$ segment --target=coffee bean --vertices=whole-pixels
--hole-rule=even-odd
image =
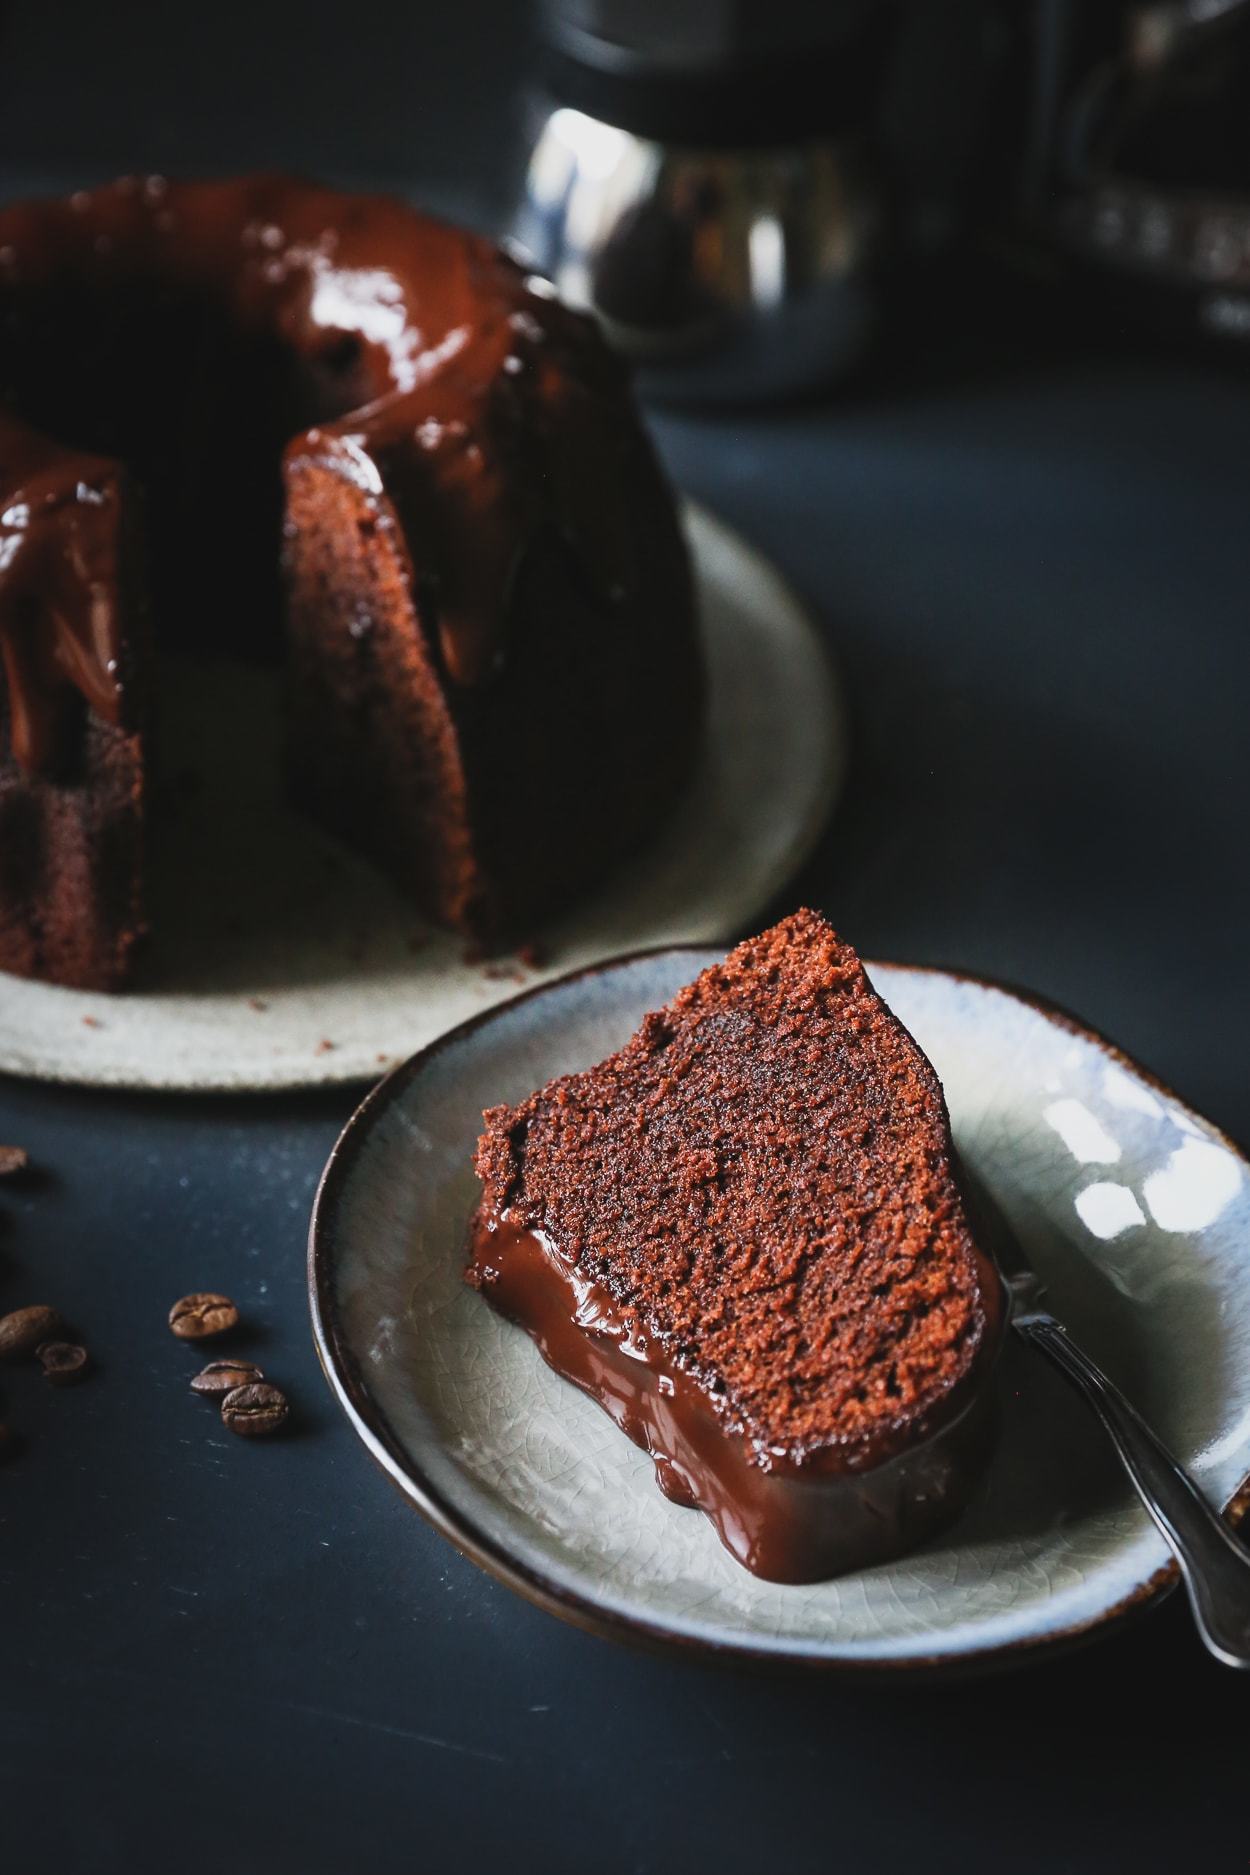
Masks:
[[[20,1174],[29,1168],[29,1155],[25,1149],[16,1146],[0,1145],[0,1178]]]
[[[266,1383],[253,1383],[235,1389],[224,1397],[221,1408],[222,1421],[230,1430],[243,1437],[263,1437],[277,1432],[286,1422],[289,1412],[288,1400],[280,1390]]]
[[[56,1338],[62,1331],[62,1322],[56,1310],[44,1305],[35,1305],[14,1311],[0,1318],[0,1360],[15,1360],[34,1353],[42,1342]]]
[[[89,1364],[89,1357],[86,1349],[80,1345],[58,1340],[48,1340],[39,1345],[37,1352],[45,1376],[53,1385],[62,1386],[74,1384],[84,1376]]]
[[[253,1363],[235,1359],[222,1359],[210,1363],[190,1381],[190,1386],[197,1394],[218,1399],[231,1391],[262,1381],[264,1377],[261,1369]]]
[[[208,1292],[197,1292],[181,1298],[170,1311],[169,1324],[172,1331],[179,1338],[196,1340],[214,1337],[235,1327],[239,1319],[237,1307],[228,1297]]]

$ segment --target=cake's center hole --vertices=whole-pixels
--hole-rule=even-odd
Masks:
[[[316,423],[329,421],[391,389],[384,354],[352,332],[312,326],[307,318],[310,289],[287,277],[279,294],[245,309],[198,283],[178,284],[121,263],[106,276],[86,266],[70,269],[53,285],[7,288],[0,309],[0,402],[56,442],[122,461],[143,492],[144,527],[154,621],[164,650],[191,648],[267,661],[276,655],[280,638],[281,456],[289,439]]]

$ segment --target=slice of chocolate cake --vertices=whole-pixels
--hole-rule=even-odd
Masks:
[[[903,1552],[957,1513],[974,1481],[991,1433],[987,1378],[1003,1329],[1002,1283],[970,1231],[942,1091],[931,1064],[871,987],[857,956],[816,913],[804,911],[740,946],[645,1021],[623,1049],[593,1069],[554,1081],[516,1107],[490,1109],[475,1161],[484,1194],[473,1224],[467,1280],[533,1336],[550,1365],[589,1392],[655,1461],[660,1487],[676,1501],[703,1509],[732,1553],[753,1572],[780,1581],[813,1581]]]

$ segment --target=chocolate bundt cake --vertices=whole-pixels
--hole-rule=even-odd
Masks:
[[[625,377],[595,329],[489,242],[398,204],[277,178],[173,184],[154,177],[0,211],[0,968],[90,987],[120,985],[145,927],[144,834],[161,695],[152,675],[154,650],[287,661],[294,794],[324,824],[381,863],[431,917],[482,944],[521,934],[581,893],[654,828],[685,778],[697,740],[701,685],[690,575],[672,500],[634,411]]]
[[[598,1067],[554,1081],[516,1107],[488,1111],[476,1161],[483,1196],[472,1226],[467,1281],[532,1334],[550,1364],[589,1392],[653,1458],[665,1494],[707,1513],[730,1552],[755,1573],[781,1581],[816,1580],[902,1552],[950,1518],[963,1502],[989,1442],[987,1378],[1004,1324],[1000,1279],[969,1228],[941,1087],[928,1060],[872,988],[857,957],[817,914],[801,911],[707,970]]]

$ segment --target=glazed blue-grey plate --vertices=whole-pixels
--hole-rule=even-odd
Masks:
[[[751,1657],[845,1669],[967,1669],[1085,1636],[1167,1593],[1176,1578],[1165,1547],[1108,1456],[1097,1428],[1057,1375],[1011,1339],[999,1371],[1002,1429],[995,1457],[970,1511],[929,1547],[891,1564],[815,1586],[783,1587],[753,1578],[727,1555],[702,1515],[673,1505],[656,1490],[652,1465],[590,1401],[548,1369],[530,1340],[462,1284],[465,1226],[476,1190],[470,1162],[483,1108],[602,1058],[717,953],[680,949],[619,961],[535,990],[454,1030],[391,1074],[362,1104],[330,1157],[315,1207],[309,1246],[314,1336],[332,1388],[367,1449],[417,1507],[467,1554],[518,1592],[596,1631]],[[1028,1257],[1048,1280],[1053,1303],[1223,1507],[1246,1495],[1250,1466],[1250,1181],[1246,1162],[1230,1142],[1116,1050],[1066,1018],[995,985],[935,971],[872,965],[873,981],[934,1062],[945,1088],[959,1148],[1013,1224]]]

